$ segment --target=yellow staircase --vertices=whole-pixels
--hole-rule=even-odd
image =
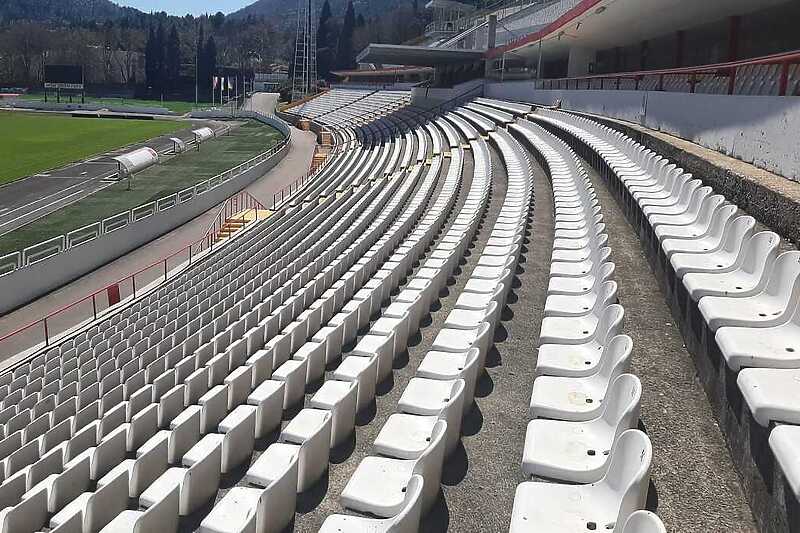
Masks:
[[[218,243],[229,238],[242,229],[246,224],[255,220],[260,220],[266,218],[270,215],[271,211],[262,209],[246,209],[227,218],[216,235],[214,242]]]

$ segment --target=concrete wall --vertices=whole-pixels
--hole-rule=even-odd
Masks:
[[[261,177],[283,159],[291,145],[287,145],[274,156],[249,170],[195,197],[189,201],[130,224],[118,230],[60,253],[53,257],[17,270],[0,278],[0,314],[8,312],[68,283],[121,256],[153,240],[209,210]]]
[[[633,122],[652,129],[666,132],[728,155],[796,181],[800,182],[800,153],[796,148],[797,133],[800,129],[800,98],[788,97],[694,94],[682,93],[638,91],[564,90],[535,90],[531,81],[486,84],[486,96],[549,105],[559,100],[563,109],[593,113]]]
[[[474,90],[471,94],[476,97],[481,96],[481,92],[478,88],[482,86],[486,83],[484,79],[477,79],[456,85],[451,88],[413,88],[411,101],[412,105],[426,109],[430,109],[459,96]]]

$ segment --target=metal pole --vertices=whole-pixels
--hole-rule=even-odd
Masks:
[[[196,25],[196,32],[197,34],[195,39],[196,43],[195,66],[195,105],[198,106],[199,104],[199,49],[200,43],[198,42],[199,34],[199,20]]]
[[[97,313],[96,298],[96,294],[93,294],[92,297],[93,310],[93,314],[95,321],[97,318]]]
[[[49,347],[49,334],[47,321],[47,317],[46,316],[43,320],[45,339],[45,345]]]
[[[542,55],[542,40],[540,37],[538,45],[538,53],[537,74],[537,79],[541,79],[541,75]]]

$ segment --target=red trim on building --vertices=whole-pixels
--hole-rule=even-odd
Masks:
[[[604,0],[582,0],[580,3],[550,24],[537,32],[522,37],[503,46],[491,49],[486,52],[485,57],[491,59],[510,51],[539,40],[556,31],[568,24],[591,9]]]

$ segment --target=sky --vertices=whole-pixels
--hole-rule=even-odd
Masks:
[[[170,14],[182,16],[188,13],[199,15],[204,13],[208,13],[212,14],[221,11],[226,14],[237,10],[245,6],[254,2],[256,0],[115,0],[118,4],[137,8],[144,12],[157,11],[165,11]]]

